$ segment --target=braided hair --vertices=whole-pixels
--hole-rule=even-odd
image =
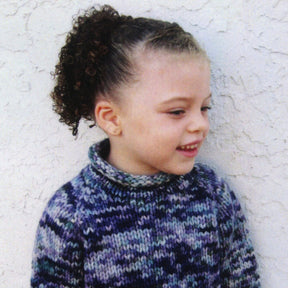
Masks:
[[[148,49],[162,49],[170,51],[181,52],[187,51],[195,54],[206,55],[192,35],[184,31],[178,24],[146,18],[134,18],[130,16],[121,15],[110,6],[104,5],[98,10],[94,7],[88,9],[85,13],[74,20],[73,27],[67,36],[66,41],[59,54],[59,61],[53,74],[56,80],[56,85],[51,93],[54,111],[60,115],[60,121],[70,126],[73,136],[77,135],[79,123],[82,118],[87,120],[94,121],[94,109],[97,98],[100,94],[112,97],[113,91],[122,84],[133,80],[133,65],[132,56],[135,49],[141,45]]]

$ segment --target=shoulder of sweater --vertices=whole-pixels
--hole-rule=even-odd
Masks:
[[[200,163],[196,163],[192,172],[194,173],[195,180],[198,185],[204,186],[206,190],[223,208],[230,206],[235,200],[237,201],[236,197],[234,193],[230,188],[228,183],[214,171],[215,170],[205,164]]]
[[[55,221],[55,219],[66,219],[73,222],[76,222],[78,216],[76,214],[80,211],[76,211],[81,201],[81,192],[85,186],[85,178],[83,174],[88,167],[87,165],[83,170],[81,170],[79,174],[56,190],[48,202],[43,212],[42,219],[50,219],[51,221]]]
[[[200,163],[196,162],[193,169],[191,172],[192,175],[198,183],[202,183],[202,182],[208,185],[217,186],[222,185],[223,181],[224,182],[222,178],[218,176],[214,169],[213,169],[206,164]]]

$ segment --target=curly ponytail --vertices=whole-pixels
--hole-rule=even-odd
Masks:
[[[77,135],[79,123],[82,118],[93,121],[93,113],[96,100],[98,95],[110,95],[113,90],[122,83],[127,82],[133,77],[133,66],[130,55],[137,46],[142,42],[147,48],[156,49],[164,49],[182,52],[187,51],[204,55],[205,53],[191,35],[183,30],[178,24],[144,18],[133,18],[130,16],[120,16],[118,12],[110,6],[106,5],[97,10],[93,7],[86,11],[84,15],[80,16],[74,21],[72,31],[67,35],[66,43],[62,48],[59,55],[59,63],[56,65],[54,75],[56,79],[56,85],[51,94],[54,103],[53,107],[54,111],[60,115],[60,121],[65,123],[71,127],[73,136]]]

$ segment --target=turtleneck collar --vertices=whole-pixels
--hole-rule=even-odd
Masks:
[[[123,171],[119,170],[111,165],[105,160],[109,154],[110,148],[110,143],[108,138],[102,141],[91,146],[89,150],[89,158],[91,162],[93,167],[100,173],[112,181],[122,185],[123,186],[127,186],[136,188],[158,186],[162,184],[166,183],[179,176],[165,173],[161,172],[153,175],[136,175],[127,173]]]

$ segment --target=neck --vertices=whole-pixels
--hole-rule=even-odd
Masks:
[[[137,175],[153,175],[158,173],[161,171],[155,170],[147,171],[146,167],[140,165],[136,165],[139,163],[131,163],[130,158],[131,160],[131,156],[127,151],[127,149],[123,149],[122,144],[121,146],[121,141],[114,141],[114,139],[109,138],[110,142],[110,151],[108,156],[106,160],[109,164],[122,171],[130,174]]]

